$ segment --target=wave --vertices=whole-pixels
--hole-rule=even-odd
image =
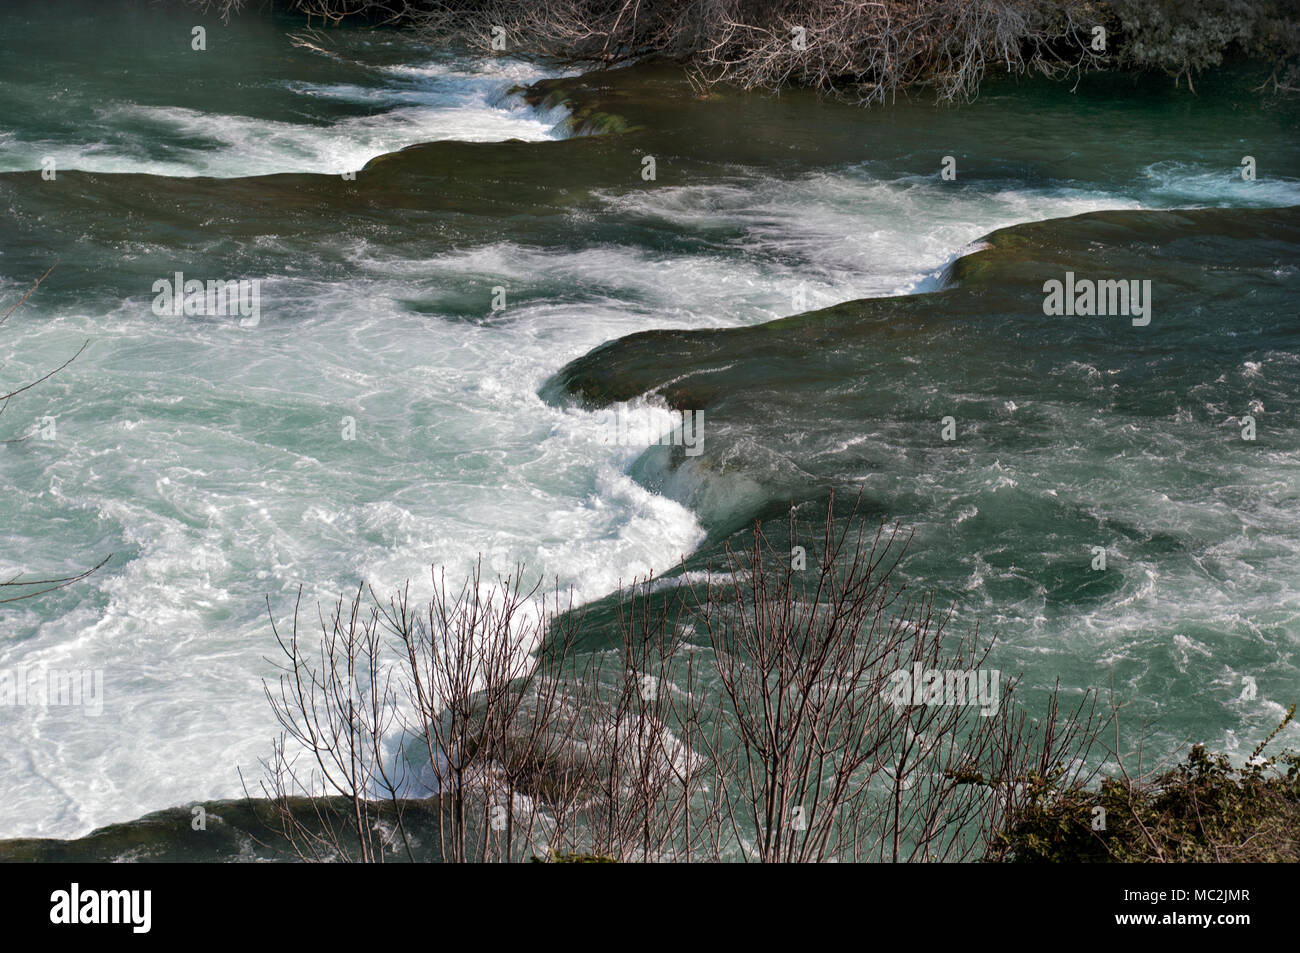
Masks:
[[[44,137],[28,126],[0,130],[4,148],[0,171],[39,170],[52,161],[58,170],[226,178],[289,173],[343,174],[359,170],[372,159],[414,144],[446,140],[471,142],[542,141],[565,137],[566,108],[534,108],[507,92],[519,84],[551,74],[523,63],[495,63],[489,68],[468,69],[443,61],[420,67],[388,67],[368,73],[371,82],[337,83],[285,81],[280,84],[293,98],[293,120],[176,105],[121,102],[95,107],[88,91],[81,91],[87,100],[69,105],[87,113],[74,127]]]
[[[704,413],[704,453],[688,458],[680,448],[652,447],[632,469],[643,484],[695,511],[710,537],[685,570],[718,566],[748,524],[823,500],[831,488],[883,522],[900,521],[916,534],[901,576],[950,600],[960,626],[980,620],[1001,632],[1000,664],[1034,659],[1029,687],[1046,690],[1058,674],[1069,691],[1114,687],[1150,717],[1164,717],[1204,738],[1246,722],[1266,733],[1296,676],[1296,624],[1300,619],[1300,495],[1294,479],[1300,449],[1300,325],[1293,316],[1300,291],[1300,207],[1254,210],[1109,211],[1009,227],[983,237],[979,249],[956,260],[933,293],[858,300],[744,329],[647,331],[606,344],[563,368],[543,391],[554,404],[597,408],[637,398]],[[1066,274],[1152,281],[1153,320],[1136,328],[1128,315],[1056,316],[1044,314],[1044,283]],[[1195,709],[1172,709],[1171,682],[1199,684]],[[1246,673],[1260,682],[1260,703],[1243,708],[1239,698]],[[1147,741],[1172,748],[1183,739],[1160,728]],[[1203,653],[1185,651],[1188,638],[1209,648]],[[1099,550],[1109,561],[1103,572],[1092,564]]]

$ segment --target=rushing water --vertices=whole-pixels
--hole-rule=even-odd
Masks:
[[[596,601],[630,578],[710,556],[746,520],[837,487],[862,487],[874,514],[918,528],[907,573],[1001,632],[998,663],[1038,687],[1109,688],[1136,702],[1167,751],[1188,738],[1229,748],[1267,732],[1295,695],[1300,586],[1300,328],[1295,214],[1251,211],[1300,204],[1296,106],[1258,98],[1243,76],[1202,82],[1195,98],[1162,81],[1098,76],[1079,86],[994,82],[975,104],[952,111],[921,102],[865,111],[803,95],[697,97],[674,71],[646,66],[555,83],[572,100],[627,119],[628,132],[572,136],[566,108],[534,109],[508,90],[549,74],[513,60],[430,49],[389,30],[339,29],[300,47],[293,22],[248,15],[229,25],[148,7],[16,5],[0,23],[0,301],[7,309],[56,261],[54,273],[0,330],[4,385],[36,378],[90,343],[67,369],[9,404],[0,453],[0,572],[51,576],[113,559],[86,582],[0,609],[0,669],[103,669],[104,713],[11,706],[0,723],[1,836],[71,836],[172,804],[237,795],[277,732],[260,683],[273,672],[267,608],[284,620],[297,589],[325,601],[364,578],[382,593],[440,563],[458,574],[479,555],[503,571],[521,560]],[[1154,280],[1153,323],[1043,316],[1041,281],[1096,264],[1097,276]],[[706,412],[706,452],[697,458],[619,445],[604,403],[627,399],[637,419],[667,420],[662,398]],[[180,271],[188,278],[260,281],[260,317],[155,314],[153,284]],[[902,296],[766,325],[769,321],[855,299]],[[1115,571],[1090,577],[1091,546],[1107,546]],[[992,231],[1037,222],[996,236],[991,248],[944,270]],[[940,418],[953,413],[963,436],[950,447],[938,439]],[[1150,211],[1064,223],[1045,221],[1100,210]],[[584,359],[595,347],[650,328],[672,333],[620,342]],[[1244,413],[1258,418],[1257,442],[1237,437]],[[189,48],[193,24],[207,25],[207,51]],[[1257,181],[1239,175],[1244,155],[1257,160]],[[939,177],[943,156],[956,158],[956,180]]]

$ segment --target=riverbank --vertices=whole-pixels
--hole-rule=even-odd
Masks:
[[[1264,86],[1275,92],[1300,92],[1300,32],[1296,31],[1294,3],[1272,0],[1237,6],[1202,0],[1172,5],[1151,0],[901,0],[859,5],[834,0],[694,3],[689,0],[578,0],[540,5],[522,0],[281,0],[282,8],[333,24],[355,20],[398,24],[428,38],[494,53],[543,57],[572,64],[610,66],[652,57],[665,57],[689,69],[698,88],[726,84],[746,89],[804,87],[863,103],[885,103],[922,93],[950,103],[973,100],[986,76],[1036,74],[1073,82],[1086,73],[1101,70],[1162,74],[1191,90],[1200,77],[1224,65],[1252,59],[1267,65]],[[179,0],[229,17],[245,9],[245,0]]]

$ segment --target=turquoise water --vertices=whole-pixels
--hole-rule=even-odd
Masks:
[[[993,82],[973,106],[943,111],[921,101],[868,112],[797,94],[698,98],[674,70],[649,66],[542,84],[633,126],[619,135],[572,135],[565,107],[535,108],[509,90],[559,71],[466,51],[450,53],[380,30],[329,31],[320,51],[292,45],[293,22],[253,16],[231,23],[88,3],[70,23],[40,4],[17,4],[0,20],[0,302],[7,309],[57,260],[55,272],[0,331],[3,383],[32,379],[90,345],[59,375],[9,404],[0,452],[0,572],[51,575],[113,559],[87,582],[0,610],[0,668],[103,669],[104,713],[11,707],[0,728],[1,836],[71,836],[171,805],[238,795],[277,732],[260,681],[273,674],[267,606],[283,622],[300,584],[310,604],[368,579],[380,593],[411,579],[417,596],[434,562],[463,573],[478,555],[503,572],[522,560],[592,602],[646,572],[702,566],[744,522],[841,489],[862,488],[873,514],[917,528],[907,574],[1001,634],[996,662],[1039,690],[1060,677],[1068,691],[1114,686],[1166,751],[1189,739],[1247,752],[1295,697],[1300,538],[1297,406],[1300,353],[1294,216],[1266,211],[1300,204],[1297,106],[1258,98],[1245,74],[1199,83],[1196,98],[1161,81],[1098,76],[1079,87]],[[1153,323],[1044,317],[1041,283],[1066,271],[1154,281]],[[259,280],[261,318],[155,314],[153,284],[180,271],[190,278]],[[707,414],[702,456],[618,445],[606,403],[626,399],[634,420],[667,426],[666,401]],[[1100,578],[1089,571],[1092,545],[1106,546],[1112,567]],[[959,260],[996,229],[1042,222],[995,237],[992,251]],[[208,24],[208,51],[188,48],[193,23]],[[1140,214],[1054,223],[1059,217],[1114,210]],[[1257,417],[1258,441],[1241,441],[1238,419]],[[960,428],[951,446],[937,437],[948,413]],[[1241,179],[1244,155],[1257,160],[1258,180]],[[956,158],[956,180],[938,175],[945,155]],[[644,156],[656,157],[657,179],[641,178]]]

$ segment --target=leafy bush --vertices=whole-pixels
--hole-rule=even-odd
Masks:
[[[1294,0],[1109,0],[1108,5],[1122,34],[1117,53],[1120,63],[1131,68],[1164,71],[1178,80],[1185,77],[1190,88],[1194,74],[1221,64],[1228,55],[1243,55],[1274,64],[1274,85],[1294,84],[1299,72],[1297,59],[1300,54],[1300,18]]]
[[[1202,744],[1193,747],[1185,762],[1151,779],[1107,778],[1096,791],[1074,786],[1058,787],[1046,779],[1032,782],[1028,802],[995,837],[987,859],[1006,862],[1276,862],[1300,860],[1300,752],[1288,751],[1263,759],[1262,750],[1294,716],[1294,704],[1280,725],[1253,753],[1244,766],[1234,767],[1226,755],[1209,753]]]

